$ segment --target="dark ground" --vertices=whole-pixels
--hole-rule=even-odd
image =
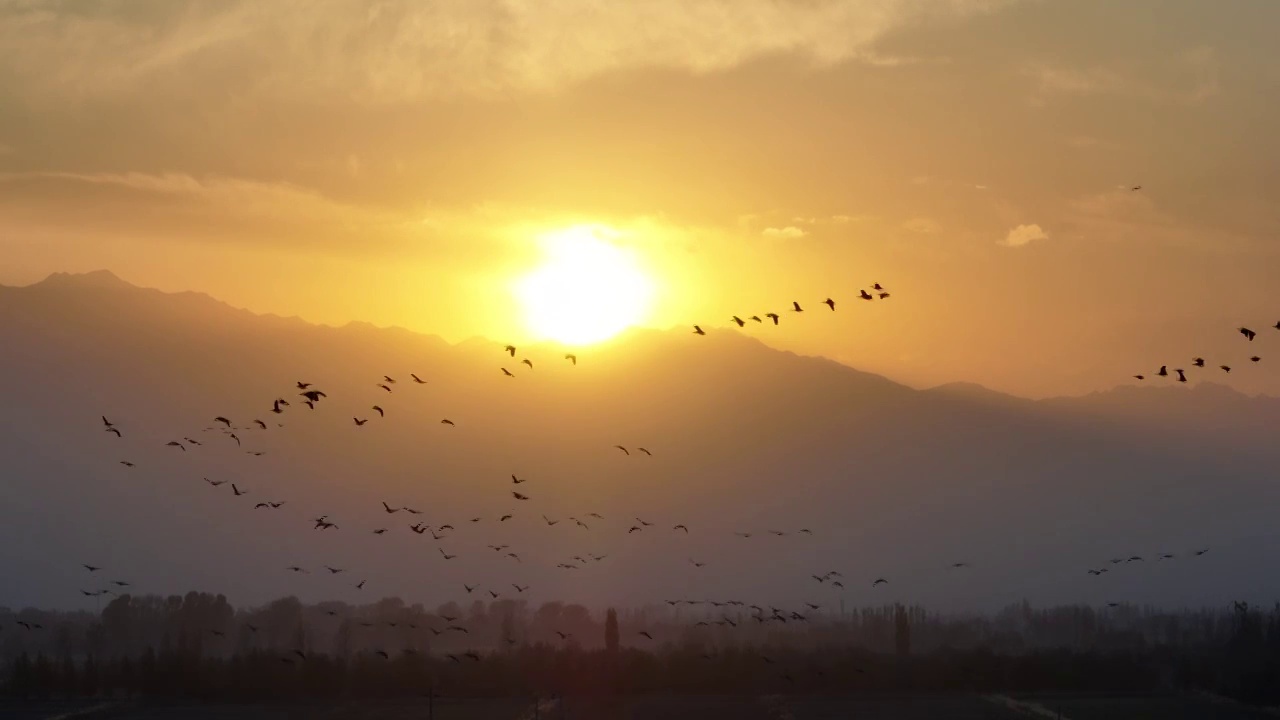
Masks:
[[[437,720],[714,720],[1011,720],[1038,716],[1012,711],[982,697],[969,695],[923,695],[919,696],[847,697],[770,696],[746,697],[693,697],[651,696],[622,699],[610,704],[585,698],[570,698],[562,704],[552,700],[542,700],[536,713],[531,699],[495,700],[436,699],[433,716],[429,715],[427,700],[417,701],[339,705],[207,705],[129,702],[0,701],[0,719],[15,720],[401,720],[433,718]],[[1264,711],[1241,708],[1199,698],[1180,696],[1107,697],[1074,695],[1030,695],[1018,699],[1038,704],[1068,720],[1260,720],[1278,717]]]

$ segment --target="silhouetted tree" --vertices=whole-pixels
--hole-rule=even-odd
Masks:
[[[617,613],[613,608],[609,608],[606,613],[605,630],[605,646],[607,651],[611,653],[617,653],[619,646],[619,633],[617,617]]]

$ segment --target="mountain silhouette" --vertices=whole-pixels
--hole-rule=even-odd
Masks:
[[[519,349],[537,367],[506,378],[502,338],[458,342],[362,322],[334,328],[236,309],[206,295],[135,288],[106,271],[79,275],[57,274],[28,287],[0,287],[0,388],[0,454],[6,478],[0,519],[5,575],[24,580],[0,586],[0,605],[76,606],[79,602],[77,566],[88,559],[134,577],[141,592],[219,591],[241,604],[292,594],[311,599],[355,594],[348,586],[281,571],[288,565],[353,567],[375,592],[432,602],[461,598],[461,583],[532,585],[531,598],[636,603],[686,596],[861,604],[903,600],[956,609],[995,607],[1014,600],[1194,604],[1271,597],[1280,580],[1255,569],[1277,557],[1275,470],[1280,452],[1267,438],[1280,421],[1280,402],[1207,383],[1123,388],[1081,397],[1025,400],[964,383],[919,390],[827,360],[778,351],[736,331],[634,330],[605,345],[578,349],[576,367],[553,344]],[[1207,544],[1215,551],[1194,561],[1135,567],[1096,580],[1084,572],[1120,555],[1186,552]],[[415,534],[383,512],[381,501],[418,508],[426,524],[459,526],[445,541]],[[281,416],[270,414],[272,398],[295,399],[297,381],[312,382],[329,396],[313,411],[295,402]],[[288,500],[280,510],[260,512],[201,481],[205,476],[233,481],[256,501]],[[240,432],[243,448],[205,428],[220,414],[245,427],[262,418],[269,427]],[[609,559],[572,573],[555,569],[556,563],[585,552]],[[834,568],[850,579],[843,592],[807,579]],[[184,436],[209,441],[180,454],[163,444]],[[589,529],[544,520],[603,514]],[[527,503],[512,500],[510,475],[526,478]],[[341,529],[314,533],[308,519],[324,513]],[[484,546],[509,543],[523,557],[519,565]],[[387,417],[357,429],[376,402]],[[404,378],[390,394],[376,387],[385,375]],[[962,579],[944,570],[959,559],[971,563]],[[101,414],[122,430],[122,438],[102,432]],[[638,515],[656,526],[628,535]],[[613,445],[652,450],[623,456]],[[893,582],[873,590],[869,581],[883,575]],[[656,531],[685,523],[690,534]],[[460,557],[445,563],[436,548]]]

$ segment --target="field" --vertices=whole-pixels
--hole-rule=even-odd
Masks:
[[[1255,720],[1277,717],[1266,712],[1226,706],[1207,700],[1181,696],[1108,697],[1072,695],[1031,695],[1017,698],[1051,710],[1052,715],[1035,715],[1009,710],[982,697],[965,695],[826,697],[809,696],[707,697],[652,696],[625,698],[610,702],[573,697],[564,702],[542,700],[536,709],[531,699],[489,700],[437,699],[429,715],[427,701],[325,705],[201,705],[152,703],[36,702],[0,701],[0,718],[7,720],[285,720],[402,720],[430,718],[437,720],[720,720],[847,720],[1015,720],[1019,718],[1058,716],[1065,720]]]

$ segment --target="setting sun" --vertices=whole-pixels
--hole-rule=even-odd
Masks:
[[[653,293],[653,283],[642,270],[633,253],[608,242],[615,232],[607,228],[588,226],[576,226],[546,234],[540,238],[545,256],[543,264],[517,281],[514,291],[523,311],[527,328],[540,339],[549,339],[572,345],[581,345],[602,341],[645,319],[649,311]]]

